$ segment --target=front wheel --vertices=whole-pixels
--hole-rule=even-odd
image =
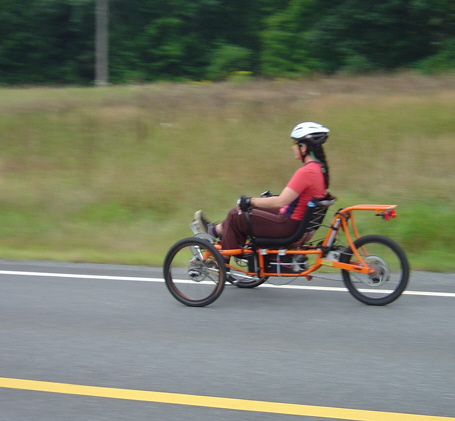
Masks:
[[[347,270],[342,270],[342,275],[345,286],[354,297],[363,303],[370,305],[382,306],[390,303],[396,300],[402,293],[405,289],[408,283],[410,270],[408,261],[404,252],[398,244],[392,240],[386,237],[378,235],[367,235],[354,241],[354,246],[370,268],[374,269],[374,273],[370,274],[365,274]],[[344,263],[354,263],[359,264],[356,257],[351,248],[347,248],[342,254],[340,261]]]
[[[166,285],[172,295],[179,301],[187,306],[200,307],[208,305],[215,301],[220,295],[224,289],[226,274],[225,263],[223,258],[213,245],[206,240],[195,237],[191,237],[179,241],[170,248],[165,258],[163,268],[163,273]]]

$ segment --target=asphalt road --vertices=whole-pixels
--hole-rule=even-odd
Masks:
[[[343,419],[384,420],[449,419],[455,415],[455,274],[413,273],[407,294],[386,307],[369,307],[358,302],[346,292],[260,287],[249,291],[228,285],[216,303],[204,308],[188,308],[173,299],[162,282],[160,269],[128,266],[0,261],[0,421],[129,420],[304,420]],[[310,286],[328,285],[342,286],[341,282],[316,280]],[[393,418],[391,413],[428,415],[421,418],[400,416]],[[272,403],[289,403],[279,415]],[[300,415],[291,415],[290,408],[301,409]],[[206,401],[200,397],[218,397],[226,399]],[[140,396],[137,391],[158,392]],[[259,400],[255,410],[247,406]],[[171,396],[175,403],[164,403]]]

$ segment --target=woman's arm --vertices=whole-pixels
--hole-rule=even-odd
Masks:
[[[295,200],[299,195],[292,189],[288,187],[285,187],[279,196],[274,196],[270,197],[262,198],[255,197],[251,198],[251,205],[255,207],[263,208],[268,209],[276,209],[281,208],[289,204]]]

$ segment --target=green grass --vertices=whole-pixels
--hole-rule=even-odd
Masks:
[[[340,199],[335,207],[370,202],[399,204],[398,219],[388,222],[381,221],[372,214],[361,216],[361,233],[381,233],[396,239],[407,251],[414,269],[454,271],[453,253],[455,171],[452,162],[455,155],[455,76],[427,77],[403,74],[393,76],[321,78],[311,80],[209,84],[163,84],[98,88],[60,88],[0,89],[0,136],[2,147],[0,159],[0,256],[9,259],[42,259],[160,265],[167,250],[174,241],[191,234],[188,225],[196,209],[203,208],[211,219],[221,220],[240,194],[256,195],[267,189],[278,193],[299,164],[293,160],[289,139],[290,130],[300,120],[314,120],[327,125],[332,131],[326,149],[329,158],[332,181],[331,192]]]

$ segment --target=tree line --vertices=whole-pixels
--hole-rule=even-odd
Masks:
[[[311,74],[345,72],[352,73],[386,71],[407,68],[428,72],[442,71],[455,68],[455,2],[450,0],[128,0],[109,0],[109,81],[115,83],[166,80],[223,80],[234,72],[243,71],[262,77],[298,77]],[[95,0],[0,0],[0,84],[91,84],[94,79],[95,47]]]

